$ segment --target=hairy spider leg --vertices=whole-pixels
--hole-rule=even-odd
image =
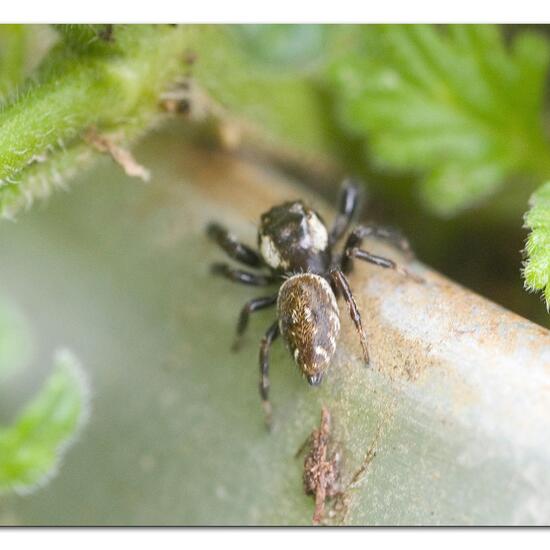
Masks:
[[[251,267],[257,268],[263,266],[263,261],[260,255],[254,250],[248,246],[238,241],[227,229],[216,223],[210,223],[207,227],[207,235],[222,248],[231,258]]]
[[[372,254],[365,250],[354,247],[346,249],[345,256],[349,260],[355,258],[369,262],[380,267],[392,269],[418,283],[425,283],[424,279],[402,267],[392,260],[376,255]],[[352,268],[349,268],[349,272]]]
[[[342,271],[338,269],[334,269],[330,271],[330,276],[336,287],[342,294],[344,299],[348,305],[350,316],[355,326],[359,336],[366,366],[369,366],[369,356],[366,336],[362,324],[361,316],[360,314],[347,279]]]
[[[256,286],[268,286],[274,283],[274,278],[266,275],[253,273],[246,271],[233,268],[227,264],[223,263],[214,263],[211,267],[212,273],[219,275],[241,284]]]
[[[259,386],[262,403],[265,415],[266,428],[271,429],[272,417],[272,408],[269,399],[269,354],[272,343],[279,336],[279,328],[278,321],[275,321],[269,328],[261,341],[259,358],[260,370],[260,382]]]
[[[347,179],[343,182],[339,200],[338,214],[330,231],[329,238],[329,246],[333,246],[346,232],[349,228],[357,212],[360,201],[360,194],[359,187],[352,179]]]
[[[236,337],[232,347],[233,351],[237,351],[239,349],[242,342],[242,337],[244,334],[248,325],[250,314],[259,310],[267,308],[276,304],[278,294],[264,297],[259,297],[252,299],[245,304],[240,313],[237,325]]]
[[[407,238],[396,228],[384,226],[379,226],[375,224],[365,224],[357,227],[356,230],[361,238],[373,237],[380,240],[385,240],[395,248],[404,253],[405,253],[408,259],[414,258],[414,253]]]
[[[398,265],[392,260],[376,255],[370,253],[360,248],[364,239],[368,237],[372,237],[386,240],[396,248],[411,257],[413,256],[408,240],[398,231],[394,229],[372,225],[360,225],[354,229],[347,239],[344,249],[344,253],[341,262],[342,271],[347,274],[351,272],[353,268],[352,258],[360,259],[381,267],[393,269],[420,282],[423,280],[421,279],[404,268]]]

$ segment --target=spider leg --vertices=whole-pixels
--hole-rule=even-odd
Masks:
[[[238,241],[227,229],[216,223],[212,223],[207,226],[207,235],[218,244],[231,258],[251,267],[261,267],[263,263],[261,256],[250,247]]]
[[[358,209],[360,196],[359,188],[355,182],[349,178],[343,181],[339,202],[338,214],[330,231],[329,238],[329,244],[334,245],[345,233],[348,229]]]
[[[260,382],[259,386],[263,409],[264,408],[266,427],[271,430],[272,412],[272,408],[269,399],[269,352],[272,344],[279,334],[279,328],[278,321],[275,321],[269,328],[261,341],[259,358],[260,368]]]
[[[338,269],[334,269],[330,272],[330,276],[336,287],[342,294],[349,308],[349,313],[351,318],[354,323],[359,336],[361,345],[363,352],[365,363],[368,367],[369,361],[369,357],[366,336],[362,326],[362,322],[360,314],[347,279],[342,271]]]
[[[233,351],[237,351],[240,347],[242,341],[242,337],[248,325],[250,313],[272,306],[276,303],[278,294],[275,295],[255,298],[247,302],[242,309],[240,313],[237,325],[237,334],[234,343],[232,347]]]
[[[408,241],[399,231],[393,228],[384,227],[371,224],[357,226],[349,236],[344,247],[344,256],[342,260],[342,266],[345,273],[349,273],[352,267],[352,263],[347,253],[347,250],[360,247],[364,239],[370,237],[376,238],[382,240],[386,240],[396,248],[409,256],[413,256],[412,250]]]
[[[397,228],[390,227],[373,224],[358,225],[348,239],[347,246],[360,246],[363,239],[370,237],[381,240],[385,240],[395,248],[400,251],[406,254],[408,258],[413,258],[414,254],[407,238]]]
[[[268,286],[274,282],[274,278],[273,277],[261,274],[257,274],[246,271],[233,268],[227,264],[223,263],[215,263],[210,267],[213,273],[224,277],[236,282],[243,284],[255,286]]]
[[[369,253],[368,251],[359,248],[353,247],[345,250],[345,257],[342,263],[346,262],[349,267],[347,272],[351,271],[351,258],[355,258],[363,260],[378,266],[380,267],[392,269],[407,277],[408,277],[418,283],[423,283],[424,279],[412,273],[395,262],[387,258]]]
[[[347,274],[351,272],[353,268],[353,258],[364,260],[380,267],[394,269],[402,274],[411,278],[417,282],[423,282],[423,279],[413,274],[392,260],[376,255],[372,254],[367,251],[360,248],[363,239],[370,236],[381,239],[386,239],[395,247],[411,256],[412,254],[408,240],[397,231],[392,229],[370,225],[357,226],[347,239],[341,263],[342,271]]]

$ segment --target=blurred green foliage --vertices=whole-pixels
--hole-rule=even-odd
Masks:
[[[88,386],[79,363],[73,355],[65,349],[56,354],[54,371],[38,394],[10,426],[0,428],[0,492],[13,491],[23,494],[28,493],[45,482],[55,474],[63,452],[73,439],[87,418],[88,406]]]
[[[17,418],[8,426],[0,426],[0,493],[10,491],[25,493],[33,490],[55,475],[63,451],[74,438],[87,417],[89,388],[81,366],[75,357],[68,350],[61,350],[56,354],[54,370],[38,394]],[[28,323],[23,314],[11,300],[2,297],[0,301],[0,381],[4,382],[8,377],[29,364],[32,355],[33,339]]]
[[[25,56],[28,38],[27,35],[27,28],[23,25],[17,25],[0,25],[0,96],[2,96],[11,90],[20,83],[23,77],[25,62]]]
[[[332,27],[288,26],[240,26],[209,26],[197,29],[193,41],[193,50],[197,55],[197,62],[192,70],[192,74],[209,95],[226,108],[232,115],[241,117],[253,123],[275,141],[295,148],[300,152],[315,152],[330,155],[333,148],[333,139],[327,127],[327,109],[320,89],[315,81],[332,58],[333,53],[337,48],[337,33]]]
[[[230,32],[235,36],[240,43],[241,48],[252,63],[256,64],[258,70],[268,74],[280,70],[284,72],[304,73],[311,72],[318,65],[323,63],[324,59],[330,53],[331,27],[318,25],[287,25],[276,24],[272,25],[236,25],[230,28]]]
[[[542,107],[550,50],[546,39],[529,32],[520,32],[508,47],[499,28],[491,25],[451,25],[445,28],[426,25],[385,25],[366,27],[362,47],[334,64],[330,74],[335,84],[336,105],[344,127],[366,139],[374,162],[383,166],[419,173],[422,197],[429,208],[443,215],[450,215],[479,203],[501,188],[515,174],[545,177],[550,170],[549,143],[542,130]]]

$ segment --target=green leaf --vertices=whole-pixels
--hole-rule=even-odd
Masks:
[[[443,28],[431,25],[366,26],[361,49],[335,62],[329,72],[329,79],[334,86],[340,122],[347,131],[366,138],[375,163],[381,167],[416,172],[421,178],[420,193],[431,209],[442,215],[450,215],[481,201],[496,191],[511,175],[524,174],[547,177],[550,173],[549,146],[542,128],[541,117],[545,78],[550,57],[550,49],[546,39],[528,32],[519,33],[508,48],[498,27],[490,25],[453,25]]]
[[[56,354],[54,371],[41,391],[19,416],[11,426],[0,428],[0,492],[9,491],[25,494],[44,484],[56,473],[63,452],[76,435],[88,416],[88,386],[81,367],[76,358],[68,350],[61,350]]]
[[[32,352],[32,340],[31,333],[25,318],[15,304],[1,296],[0,301],[0,381],[13,372],[25,366],[31,358]]]
[[[531,231],[526,243],[526,251],[528,258],[523,271],[526,288],[531,291],[542,291],[548,308],[550,308],[550,180],[537,190],[530,199],[530,209],[525,217],[525,224]]]

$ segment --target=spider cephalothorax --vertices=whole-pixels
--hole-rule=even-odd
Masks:
[[[273,208],[261,216],[258,238],[259,253],[240,242],[221,226],[215,223],[208,225],[208,233],[232,258],[253,268],[267,270],[267,273],[254,273],[233,268],[226,264],[213,264],[213,271],[234,281],[250,285],[263,286],[279,285],[277,293],[251,300],[241,309],[234,348],[238,347],[242,336],[247,326],[250,312],[277,305],[277,319],[266,332],[260,347],[260,390],[269,423],[271,409],[268,398],[269,384],[269,349],[274,339],[281,334],[301,372],[313,386],[320,383],[335,352],[340,328],[340,316],[336,298],[340,293],[348,305],[350,315],[358,332],[365,360],[368,365],[368,352],[360,315],[345,275],[352,270],[352,258],[358,258],[382,267],[396,269],[402,273],[409,274],[391,260],[371,254],[360,247],[364,238],[371,236],[386,239],[404,251],[410,251],[407,241],[395,231],[371,225],[362,225],[355,228],[348,237],[342,254],[334,254],[334,246],[347,232],[357,210],[359,193],[357,186],[348,181],[343,186],[338,214],[329,233],[320,215],[300,201],[287,202]]]
[[[328,233],[325,225],[319,215],[314,211],[308,208],[300,201],[286,203],[275,207],[261,216],[261,222],[258,237],[258,244],[262,256],[269,267],[279,273],[296,273],[303,272],[322,273],[326,272],[330,265],[330,249],[328,245]]]

